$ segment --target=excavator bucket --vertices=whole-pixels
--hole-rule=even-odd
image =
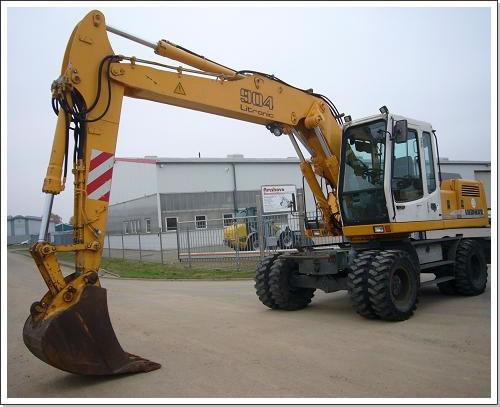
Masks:
[[[29,316],[24,325],[23,334],[24,343],[33,354],[41,360],[55,367],[65,371],[81,375],[115,375],[127,373],[147,372],[159,369],[161,365],[123,351],[112,327],[108,312],[106,293],[106,289],[95,286],[87,286],[83,290],[79,301],[67,309],[46,318],[39,318],[33,313]]]

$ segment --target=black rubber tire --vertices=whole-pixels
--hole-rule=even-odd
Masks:
[[[270,269],[274,261],[279,255],[272,255],[264,258],[257,267],[255,279],[255,285],[256,293],[260,301],[266,306],[272,309],[278,309],[279,307],[272,298],[270,291],[269,284],[269,275]]]
[[[295,244],[293,234],[291,231],[285,231],[280,234],[280,239],[279,237],[278,245],[280,249],[291,249],[295,247]]]
[[[249,251],[259,250],[259,241],[257,233],[253,233],[255,234],[250,235],[248,241],[248,245],[246,250]]]
[[[312,297],[314,296],[315,288],[304,288],[291,286],[289,280],[295,269],[298,267],[296,263],[290,260],[285,261],[284,259],[277,258],[271,266],[269,276],[269,287],[272,298],[276,305],[281,309],[291,311],[305,308],[311,301]]]
[[[369,298],[373,309],[378,317],[384,320],[397,321],[402,321],[410,318],[417,307],[420,276],[416,267],[407,252],[399,250],[385,250],[378,253],[373,259],[371,268],[369,272],[368,285]]]
[[[455,280],[451,280],[441,283],[437,284],[438,288],[441,293],[441,294],[448,295],[456,295],[457,293],[456,287],[455,284]]]
[[[479,243],[470,239],[462,239],[457,248],[455,260],[455,285],[458,294],[472,296],[482,294],[485,290],[487,283],[488,276],[486,259],[483,249]]]
[[[379,318],[373,309],[369,298],[368,287],[369,270],[370,270],[373,259],[379,252],[379,250],[370,250],[357,253],[350,270],[348,274],[348,291],[352,305],[355,311],[362,316],[369,319]]]

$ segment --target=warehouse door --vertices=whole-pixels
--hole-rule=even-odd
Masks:
[[[488,208],[491,208],[491,171],[475,171],[475,179],[482,182],[487,196],[487,202]]]

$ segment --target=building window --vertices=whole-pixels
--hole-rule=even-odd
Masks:
[[[146,228],[145,232],[147,233],[151,233],[151,219],[147,218],[148,219],[145,219]]]
[[[130,232],[129,226],[129,222],[128,221],[124,221],[123,224],[123,233],[125,234],[129,234]]]
[[[204,215],[199,215],[195,216],[195,221],[196,229],[206,229],[207,227],[206,216]]]
[[[173,230],[177,230],[177,217],[166,217],[166,230],[169,231]]]
[[[223,214],[223,222],[224,226],[228,226],[232,225],[234,221],[234,217],[232,213],[230,214]]]
[[[136,222],[137,221],[132,220],[131,222],[130,220],[131,228],[131,232],[132,234],[136,234],[137,233]]]
[[[133,220],[132,222],[131,220],[132,226],[132,233],[136,234],[140,233],[141,229],[141,227],[140,220]]]

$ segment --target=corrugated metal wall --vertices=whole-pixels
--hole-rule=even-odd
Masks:
[[[207,220],[223,219],[223,214],[235,214],[233,198],[233,192],[199,192],[196,193],[160,194],[163,231],[166,231],[166,217],[176,217],[178,222],[193,221],[197,215],[205,215]],[[237,204],[235,209],[239,209],[256,206],[256,197],[262,192],[259,190],[251,191],[237,191],[236,196]],[[297,188],[298,193],[302,192],[302,188]]]
[[[120,233],[124,232],[124,222],[133,221],[131,220],[138,222],[139,230],[142,234],[146,232],[146,220],[150,218],[151,233],[158,233],[159,229],[158,222],[157,199],[157,195],[155,194],[113,205],[109,207],[107,227],[107,233]]]
[[[158,174],[158,192],[163,193],[183,193],[209,191],[232,191],[234,187],[233,184],[233,177],[231,164],[227,163],[165,163],[157,166]]]

